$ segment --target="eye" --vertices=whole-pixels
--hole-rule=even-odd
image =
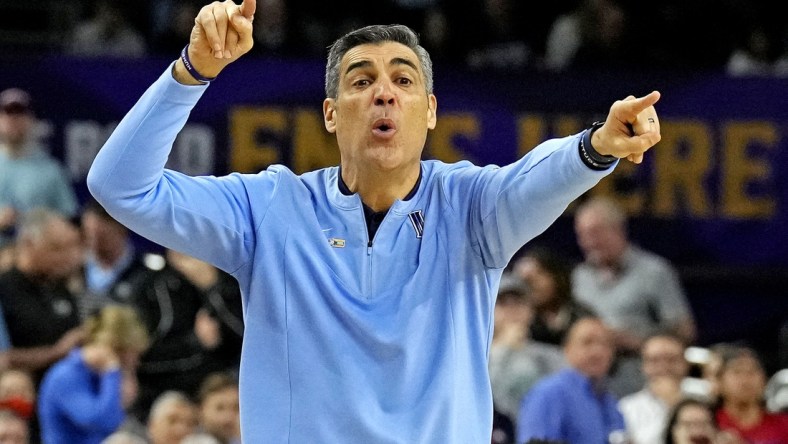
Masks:
[[[413,82],[410,78],[404,77],[400,77],[402,78],[397,79],[397,83],[401,85],[409,85],[413,84]]]
[[[367,86],[371,84],[371,82],[369,79],[363,78],[364,79],[359,79],[353,82],[352,85],[356,87],[363,87]]]

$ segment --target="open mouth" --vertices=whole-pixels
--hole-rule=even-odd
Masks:
[[[393,135],[396,131],[396,127],[393,121],[389,119],[379,119],[374,122],[372,129],[373,133],[379,136],[384,137],[388,137]]]

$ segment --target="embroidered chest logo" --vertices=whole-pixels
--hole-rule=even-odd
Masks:
[[[331,247],[338,248],[344,248],[347,242],[343,239],[337,238],[329,238],[328,241]]]
[[[422,210],[418,210],[408,214],[409,219],[416,233],[417,238],[421,239],[423,234],[424,228],[424,215]]]

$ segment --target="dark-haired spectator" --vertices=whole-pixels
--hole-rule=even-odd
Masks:
[[[43,207],[56,211],[68,217],[74,216],[77,210],[77,201],[72,184],[60,162],[50,155],[47,149],[35,137],[36,118],[34,113],[32,99],[29,93],[19,88],[10,88],[0,92],[0,249],[12,241],[16,223],[21,214],[34,208]]]
[[[666,425],[659,442],[666,444],[743,444],[739,440],[725,432],[720,431],[714,418],[713,408],[706,401],[692,398],[684,398],[675,405],[668,414]]]
[[[535,341],[557,345],[561,345],[569,328],[578,318],[594,315],[593,310],[576,300],[572,295],[571,266],[566,259],[554,251],[544,247],[534,247],[529,249],[514,262],[512,274],[523,281],[529,290],[529,298],[532,303],[535,313],[530,329],[531,338]]]
[[[80,308],[83,318],[97,311],[108,304],[128,304],[133,298],[133,294],[143,282],[147,281],[155,271],[146,265],[142,256],[137,253],[129,230],[109,215],[104,208],[91,198],[83,207],[81,218],[82,231],[86,252],[84,271],[84,293],[79,301]]]
[[[198,394],[200,425],[202,430],[217,440],[221,444],[240,444],[239,392],[237,378],[225,372],[219,372],[208,375],[201,385]]]
[[[617,399],[606,387],[607,374],[614,357],[614,347],[612,333],[600,319],[592,317],[580,318],[570,329],[563,349],[568,367],[537,382],[523,399],[517,422],[517,442],[521,443],[531,439],[539,439],[575,443],[604,443],[626,438],[624,419],[617,407]]]
[[[625,419],[627,429],[636,444],[659,444],[662,440],[669,410],[682,398],[682,382],[689,372],[689,365],[684,356],[685,346],[679,338],[669,334],[655,334],[645,340],[641,349],[642,367],[647,383],[642,390],[624,397],[619,401],[619,408]]]
[[[748,444],[775,444],[788,442],[788,413],[770,413],[765,406],[765,398],[766,374],[759,357],[751,348],[739,346],[723,349],[719,377],[720,406],[715,414],[721,429],[728,431]]]
[[[533,311],[530,292],[516,280],[503,280],[499,288],[494,311],[494,335],[490,351],[489,370],[495,409],[515,421],[522,398],[538,380],[559,370],[565,365],[561,349],[556,346],[534,341],[529,338],[529,326],[533,317]]]

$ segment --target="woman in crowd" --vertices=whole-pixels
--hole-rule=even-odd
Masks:
[[[132,384],[124,384],[124,378],[133,378],[140,354],[145,350],[149,342],[147,331],[132,308],[109,305],[86,321],[83,327],[87,338],[84,346],[73,350],[47,372],[40,387],[38,408],[42,436],[44,444],[97,444],[117,430],[125,419],[125,410],[133,400],[133,390],[127,390]]]
[[[760,360],[755,351],[747,347],[730,347],[722,350],[718,381],[720,405],[716,413],[716,418],[721,428],[741,438],[743,442],[754,444],[781,444],[788,443],[788,413],[770,413],[765,406],[765,391],[767,376]]]

